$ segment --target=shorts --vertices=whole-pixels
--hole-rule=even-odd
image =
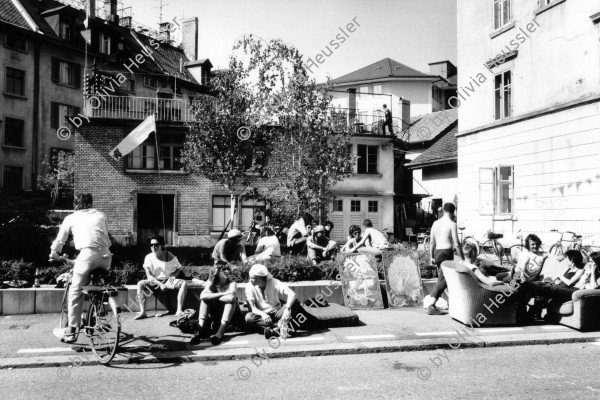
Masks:
[[[156,279],[160,282],[166,285],[167,289],[173,290],[175,289],[179,289],[182,285],[186,281],[182,279],[178,279],[174,277],[168,277],[170,278],[162,279]],[[155,281],[149,280],[143,280],[141,282],[143,286],[150,286],[156,288],[159,286],[153,282]]]

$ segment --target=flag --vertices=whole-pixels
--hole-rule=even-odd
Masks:
[[[156,132],[156,124],[154,115],[152,115],[147,118],[119,143],[119,145],[112,150],[109,155],[118,161],[122,157],[128,154],[145,141],[152,132]]]

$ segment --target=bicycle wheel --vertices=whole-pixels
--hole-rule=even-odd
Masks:
[[[118,319],[118,315],[113,311],[117,307],[106,307],[105,304],[97,300],[91,302],[89,309],[86,330],[90,340],[92,350],[101,363],[107,365],[114,357],[118,348],[120,329],[120,323]]]
[[[564,250],[562,245],[558,243],[554,243],[556,244],[552,245],[549,251],[549,255],[554,256],[560,256],[564,254]]]
[[[507,256],[509,263],[515,266],[521,253],[526,249],[524,246],[519,244],[520,245],[514,245],[509,248],[509,253]]]
[[[502,258],[504,254],[504,249],[500,243],[494,240],[490,239],[490,240],[485,241],[481,247],[482,252],[486,258],[494,260],[497,259],[502,265]]]
[[[472,236],[468,236],[463,239],[462,247],[463,245],[463,248],[465,244],[468,243],[472,244],[477,250],[477,255],[481,254],[481,249],[479,244]]]

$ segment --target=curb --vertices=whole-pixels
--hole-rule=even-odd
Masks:
[[[600,334],[595,336],[571,337],[550,337],[527,339],[508,339],[500,337],[488,337],[484,340],[473,337],[471,342],[459,342],[458,346],[453,346],[448,337],[424,340],[405,340],[353,343],[345,343],[314,345],[301,345],[286,349],[272,348],[267,343],[259,349],[253,348],[218,350],[192,350],[168,352],[145,352],[133,354],[129,356],[118,355],[111,361],[111,365],[158,363],[171,363],[225,361],[241,361],[250,362],[274,359],[283,358],[384,353],[418,351],[428,351],[442,349],[450,349],[506,347],[521,346],[600,342]],[[73,367],[95,365],[102,365],[94,357],[91,352],[80,352],[73,355],[7,358],[0,360],[0,370],[5,369],[51,367]]]

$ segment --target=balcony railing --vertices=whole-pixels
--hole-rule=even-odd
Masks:
[[[328,110],[327,120],[335,127],[345,126],[351,132],[355,134],[362,134],[383,135],[383,124],[385,120],[383,112],[374,114],[368,114],[359,110],[355,110],[344,108],[332,108]],[[402,124],[401,119],[397,117],[392,117],[392,125],[394,133],[397,134],[401,132],[402,128]],[[389,131],[386,127],[385,135],[389,135]]]
[[[193,114],[190,109],[190,102],[186,100],[120,96],[89,96],[85,98],[85,109],[87,117],[117,119],[135,119],[142,120],[154,113],[157,121],[166,121],[187,122],[193,120]]]

